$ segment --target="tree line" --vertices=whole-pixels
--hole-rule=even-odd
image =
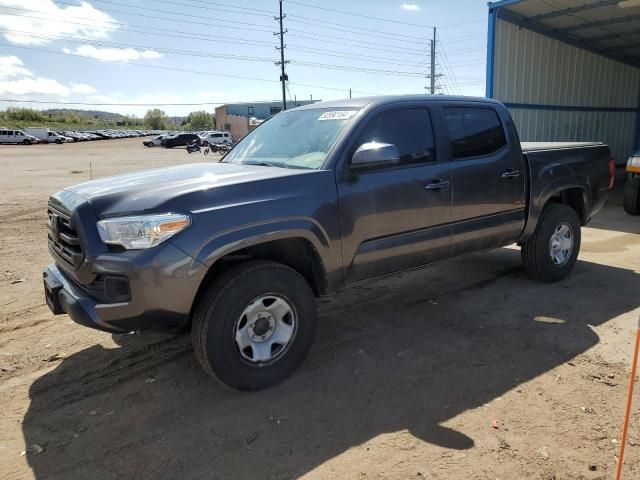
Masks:
[[[215,129],[215,116],[203,110],[191,112],[185,119],[178,123],[169,118],[164,111],[157,109],[148,110],[143,118],[113,114],[113,118],[106,118],[77,110],[62,110],[49,112],[26,108],[10,107],[0,113],[0,127],[17,128],[35,126],[43,126],[55,129],[73,130],[108,129],[120,128],[161,130],[180,129],[197,131]]]
[[[190,112],[185,120],[181,122],[181,127],[186,130],[198,131],[203,130],[210,130],[215,129],[216,124],[214,115],[203,110],[199,111]],[[144,119],[144,123],[147,128],[155,130],[165,130],[170,128],[169,119],[163,110],[159,109],[153,109],[146,112]]]

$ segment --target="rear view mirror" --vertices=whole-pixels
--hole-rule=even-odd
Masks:
[[[350,167],[353,172],[359,172],[383,168],[387,168],[398,164],[400,160],[400,155],[397,147],[393,144],[372,142],[368,142],[361,145],[352,156]]]

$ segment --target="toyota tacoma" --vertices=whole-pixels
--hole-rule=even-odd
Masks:
[[[543,282],[561,281],[572,271],[580,248],[581,229],[602,207],[613,181],[614,164],[607,146],[600,143],[521,143],[510,114],[501,103],[489,99],[422,95],[353,99],[313,104],[278,113],[246,135],[219,163],[201,163],[146,171],[95,180],[67,188],[53,195],[48,202],[48,248],[55,262],[44,271],[45,298],[54,314],[67,314],[79,324],[114,333],[148,330],[191,331],[195,354],[207,373],[237,390],[259,390],[280,381],[300,365],[311,346],[317,323],[316,299],[356,283],[493,248],[518,243],[526,273]]]

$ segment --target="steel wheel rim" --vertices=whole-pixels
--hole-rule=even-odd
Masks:
[[[573,250],[574,237],[572,227],[567,222],[563,222],[557,225],[549,241],[549,251],[551,260],[555,266],[562,266],[567,263]]]
[[[295,309],[289,300],[280,295],[268,293],[258,296],[246,306],[235,323],[233,333],[233,339],[235,346],[243,361],[247,362],[253,365],[262,365],[272,363],[284,355],[292,343],[297,330],[297,317]]]

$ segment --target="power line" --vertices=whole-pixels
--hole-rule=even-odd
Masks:
[[[14,32],[30,38],[44,39],[54,41],[62,41],[87,45],[94,45],[102,47],[131,48],[135,48],[155,51],[159,53],[165,53],[174,55],[199,57],[208,58],[216,58],[255,62],[272,62],[272,58],[262,57],[254,57],[193,50],[186,50],[168,49],[149,45],[131,44],[126,44],[114,42],[108,42],[100,40],[86,40],[61,36],[39,35],[23,31],[6,29],[0,28],[0,31]],[[406,76],[422,76],[422,73],[418,72],[391,70],[335,64],[330,64],[298,60],[286,60],[287,63],[308,67],[347,71],[352,71],[362,73],[371,73],[387,75]],[[89,55],[86,55],[75,53],[79,56],[93,58]],[[277,65],[281,65],[278,61]]]
[[[271,11],[244,7],[237,7],[230,4],[211,2],[197,1],[197,3],[208,5],[216,5],[216,11],[221,11],[244,15],[261,16],[265,16],[270,18],[276,13]],[[167,0],[154,0],[154,3],[160,3],[174,5],[182,7],[201,8],[195,5],[184,4],[184,3]],[[230,10],[223,8],[219,8],[220,6],[234,8],[240,11]],[[249,10],[260,13],[245,12],[244,10]],[[196,0],[187,0],[191,2],[196,2]]]
[[[404,53],[423,56],[426,51],[413,48],[406,48],[399,46],[395,46],[382,43],[353,39],[344,40],[344,37],[308,32],[303,30],[289,29],[289,32],[296,32],[305,33],[319,38],[313,38],[295,33],[289,33],[289,36],[325,43],[330,43],[355,47],[360,48],[366,48],[370,50],[372,46],[376,46],[376,50],[397,53]],[[329,39],[337,39],[335,40],[326,40]]]
[[[375,61],[376,63],[393,65],[423,67],[425,62],[403,61],[386,57],[381,57],[363,54],[352,54],[349,52],[343,52],[335,50],[323,49],[319,49],[311,47],[298,46],[294,44],[288,44],[287,47],[290,50],[307,52],[312,53],[328,54],[332,57],[350,59]]]
[[[221,21],[219,18],[200,15],[195,15],[172,11],[156,9],[116,2],[109,0],[93,0],[97,2],[137,9],[145,11],[144,18],[153,18],[148,15],[148,12],[164,13],[172,15],[179,15],[183,17],[187,17],[199,19],[204,19],[208,20]],[[267,32],[270,27],[267,25],[224,19],[225,23],[264,28]],[[78,6],[75,4],[63,2],[57,2],[61,4],[73,6]],[[131,15],[138,15],[136,12],[124,12],[120,11],[120,13],[125,13]],[[172,19],[181,23],[185,23],[187,22]],[[204,25],[212,25],[209,23],[204,23]],[[162,19],[169,20],[166,17]],[[110,10],[103,9],[108,12]]]
[[[278,45],[263,42],[246,40],[235,37],[221,37],[198,33],[189,32],[178,30],[167,29],[115,22],[108,22],[114,25],[123,26],[130,26],[145,29],[157,30],[159,32],[154,32],[120,27],[121,31],[137,33],[147,35],[205,41],[209,42],[220,43],[261,46],[273,48]],[[304,51],[312,53],[316,53],[329,54],[334,57],[361,60],[365,61],[369,59],[377,63],[393,65],[420,66],[423,64],[411,61],[400,61],[396,58],[382,57],[351,52],[347,52],[325,49],[319,49],[292,44],[289,48],[293,50]],[[45,18],[36,16],[13,13],[2,13],[2,15],[8,15],[41,20],[48,20]],[[101,26],[66,20],[56,20],[59,22],[83,26]],[[26,9],[14,8],[20,10],[38,12],[40,11]],[[394,53],[401,53],[394,50],[389,50]],[[409,55],[415,55],[411,53],[403,52]],[[353,46],[357,48],[365,48],[358,46]],[[416,54],[417,55],[424,55],[424,53]],[[81,20],[82,17],[75,17]]]
[[[44,104],[71,105],[100,106],[175,106],[191,106],[214,105],[219,105],[226,102],[210,102],[188,103],[105,103],[79,102],[57,101],[36,100],[14,99],[0,99],[0,102],[4,102]]]
[[[357,48],[365,48],[369,49],[372,45],[379,46],[378,50],[394,53],[403,53],[419,55],[425,54],[420,50],[407,48],[380,43],[354,39],[345,42],[344,38],[340,36],[334,36],[296,29],[291,31],[297,32],[321,38],[309,38],[303,35],[291,34],[291,36],[311,40],[315,42],[330,43],[351,46]],[[231,26],[219,23],[206,22],[202,22],[195,20],[189,20],[189,24],[195,24],[230,29],[246,31],[252,31],[264,33],[269,33],[271,30],[261,30],[253,28],[239,27]],[[145,13],[145,18],[152,18],[182,24],[186,22],[175,18],[162,16],[152,15]],[[102,8],[102,10],[108,13],[120,13],[130,15],[140,15],[136,12],[132,12],[123,10]],[[83,24],[76,22],[61,20],[62,22],[82,25],[94,27],[99,27],[103,25],[91,24]],[[17,8],[12,8],[12,10],[19,10],[46,13],[42,11]],[[106,23],[117,25],[129,25],[124,23],[108,21]],[[140,26],[137,28],[154,29],[158,29],[157,27],[152,27]],[[35,17],[30,17],[25,15],[25,17],[45,20],[49,18]],[[3,13],[3,15],[8,15],[23,16],[10,13]],[[69,3],[61,2],[57,2],[66,5],[75,5]],[[327,38],[333,38],[341,41],[326,40]],[[207,35],[199,33],[190,33],[193,35]],[[178,12],[167,12],[175,15]],[[229,23],[238,23],[231,21],[226,21]],[[196,17],[199,18],[212,18],[210,17]],[[167,29],[160,29],[166,31],[172,31]],[[94,21],[85,17],[84,19]],[[0,6],[0,8],[9,8],[5,7]],[[121,29],[127,31],[133,30]],[[76,17],[79,19],[83,17]]]
[[[246,80],[273,83],[279,83],[279,80],[228,74],[224,74],[216,72],[201,71],[181,68],[156,65],[143,64],[135,62],[121,61],[114,60],[110,62],[141,67],[163,70],[220,77]],[[94,61],[100,61],[89,56],[60,52],[52,50],[39,48],[0,43],[0,47],[16,48],[59,55],[76,57]],[[291,85],[334,91],[347,92],[349,88],[326,87],[328,86],[302,83],[295,82]],[[357,91],[356,93],[379,95],[379,92],[361,91]]]
[[[362,35],[375,36],[395,41],[403,41],[411,43],[423,43],[427,40],[426,37],[420,37],[412,35],[399,34],[392,32],[381,31],[378,29],[372,29],[361,27],[352,26],[334,22],[330,22],[297,15],[289,15],[290,17],[295,19],[292,21],[302,24],[316,26],[322,28],[329,28],[333,30],[340,31]],[[325,26],[321,24],[344,27],[348,27],[348,30]],[[407,38],[413,40],[410,42],[407,40],[401,40],[397,37]],[[297,17],[309,21],[295,20]],[[364,32],[357,32],[352,30],[361,30]]]
[[[432,26],[412,23],[406,22],[385,18],[372,16],[341,10],[327,8],[296,1],[288,0],[288,3],[315,9],[337,13],[364,18],[366,18],[380,21],[384,21],[398,24],[414,26],[424,28],[432,28]]]

